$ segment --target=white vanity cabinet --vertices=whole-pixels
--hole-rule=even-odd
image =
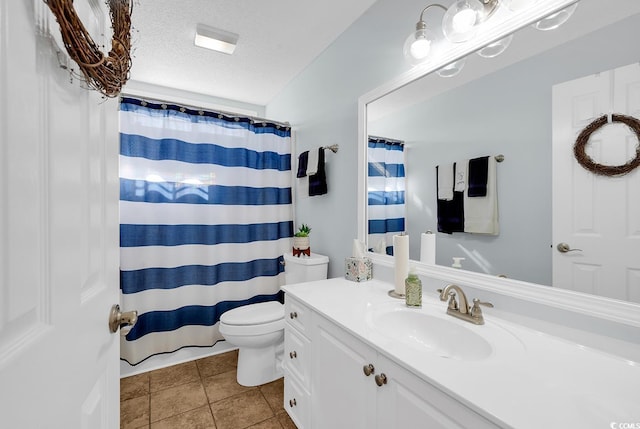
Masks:
[[[311,407],[310,397],[311,385],[310,375],[311,367],[311,345],[308,335],[311,325],[311,310],[293,298],[287,297],[285,301],[285,332],[283,364],[284,374],[284,406],[291,418],[299,429],[311,427],[310,413]]]
[[[351,429],[436,428],[492,428],[499,427],[425,381],[353,335],[346,329],[336,324],[287,295],[286,301],[285,350],[285,407],[299,429],[347,428]]]

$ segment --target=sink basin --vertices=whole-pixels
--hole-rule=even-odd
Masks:
[[[431,315],[423,309],[413,309],[402,306],[396,306],[391,308],[386,308],[381,311],[374,311],[370,314],[369,323],[376,332],[395,340],[445,358],[469,361],[485,359],[491,355],[493,351],[492,345],[478,333],[474,332],[473,328],[478,331],[484,327],[472,325],[468,328],[462,325],[458,320],[446,315]]]

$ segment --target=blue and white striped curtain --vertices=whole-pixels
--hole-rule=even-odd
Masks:
[[[218,332],[218,321],[223,312],[241,305],[280,299],[280,286],[285,282],[281,256],[290,249],[293,224],[291,185],[291,141],[288,127],[168,104],[153,103],[131,98],[123,98],[120,105],[120,197],[121,299],[123,309],[138,309],[138,322],[121,342],[121,358],[131,364],[136,364],[155,354],[171,352],[187,346],[211,346],[223,338]]]
[[[405,230],[405,178],[404,155],[404,143],[400,141],[369,136],[368,141],[368,176],[367,180],[368,192],[368,246],[371,251],[393,255],[393,236]]]

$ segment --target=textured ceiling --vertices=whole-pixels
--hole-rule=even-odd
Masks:
[[[373,4],[376,0],[326,0],[322,1],[294,0],[140,0],[135,3],[132,17],[133,27],[133,65],[131,73],[132,80],[265,106],[298,74],[309,64],[367,9]],[[193,43],[197,22],[240,35],[234,55],[228,55],[196,47]]]

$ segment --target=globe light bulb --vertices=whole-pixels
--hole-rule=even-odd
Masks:
[[[428,56],[431,46],[431,42],[425,38],[421,38],[416,40],[411,44],[410,51],[411,56],[417,60],[421,60]]]
[[[475,11],[471,9],[464,9],[455,14],[452,20],[453,29],[457,32],[463,33],[467,32],[473,28],[476,23],[477,19],[477,15]]]

